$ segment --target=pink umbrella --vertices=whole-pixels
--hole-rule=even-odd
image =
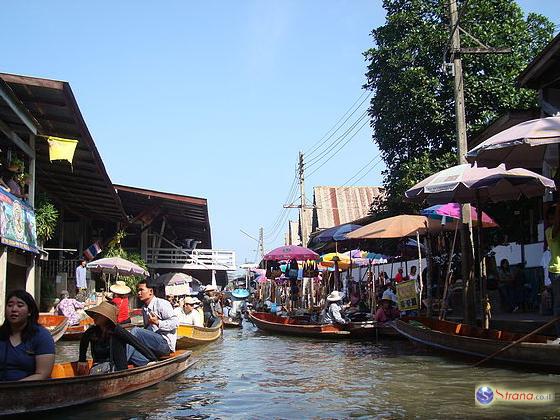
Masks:
[[[425,209],[421,211],[422,215],[440,220],[444,223],[446,222],[442,218],[458,219],[457,220],[461,219],[460,213],[461,209],[460,204],[456,203],[449,203],[441,205],[435,205],[431,207]],[[494,227],[499,227],[496,223],[489,215],[482,211],[482,219],[483,227],[487,228]],[[471,215],[473,221],[478,222],[477,209],[473,207]]]
[[[131,276],[141,276],[145,277],[150,274],[143,268],[138,265],[119,257],[112,257],[108,258],[104,258],[87,263],[87,268],[95,272],[98,272],[116,275]]]
[[[491,137],[474,148],[467,153],[467,160],[472,163],[476,161],[481,166],[496,166],[504,163],[508,168],[515,167],[542,168],[547,146],[551,144],[560,143],[560,117],[547,117],[524,122],[509,128]]]
[[[299,261],[314,260],[318,259],[320,255],[307,248],[299,246],[293,245],[289,245],[276,248],[268,253],[262,258],[265,260],[274,260],[279,261],[295,259]]]

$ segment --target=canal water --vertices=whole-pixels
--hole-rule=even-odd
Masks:
[[[357,417],[368,418],[507,418],[560,417],[560,375],[514,370],[494,366],[471,368],[464,359],[444,357],[429,350],[420,348],[407,341],[381,338],[379,343],[368,341],[330,341],[269,335],[256,329],[248,322],[243,330],[225,330],[223,339],[192,352],[197,363],[183,374],[145,390],[117,398],[63,410],[41,417],[45,419],[73,418],[78,419],[107,418],[153,419],[168,418],[195,419],[301,419],[305,418],[324,419]],[[503,403],[482,408],[475,403],[475,389],[483,384],[513,390],[549,390],[558,394],[555,403],[546,405]],[[76,360],[78,343],[58,342],[59,360]]]

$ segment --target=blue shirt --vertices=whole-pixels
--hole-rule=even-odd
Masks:
[[[25,342],[22,342],[18,345],[14,347],[9,340],[0,340],[0,381],[14,381],[19,380],[36,373],[36,367],[35,356],[47,354],[55,354],[55,346],[54,341],[49,331],[45,328],[38,325],[35,334]]]

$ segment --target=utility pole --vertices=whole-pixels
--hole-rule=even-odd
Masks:
[[[459,164],[466,164],[467,142],[463,75],[461,54],[495,54],[510,53],[512,48],[495,48],[489,47],[460,27],[460,16],[458,12],[456,0],[449,0],[449,10],[451,31],[450,36],[451,45],[450,49],[454,79],[454,89],[456,120],[457,152]],[[475,285],[473,267],[474,258],[473,254],[471,204],[463,204],[461,208],[461,238],[462,272],[464,292],[464,322],[468,324],[475,324],[476,320],[475,309]],[[462,32],[480,46],[475,48],[461,48],[460,32]]]
[[[300,210],[299,214],[301,235],[302,242],[302,246],[306,247],[309,237],[309,233],[307,227],[306,220],[306,202],[305,198],[304,175],[304,154],[300,150],[299,154],[298,167],[298,171],[300,191]]]
[[[261,261],[264,257],[265,252],[264,249],[264,230],[262,226],[259,229],[259,251],[261,259]]]
[[[449,0],[449,7],[451,31],[451,54],[453,61],[454,87],[456,122],[457,152],[459,164],[466,164],[467,143],[465,109],[462,63],[460,48],[460,37],[457,6],[456,0]],[[472,267],[473,259],[471,240],[472,224],[470,203],[461,205],[461,245],[463,288],[464,316],[464,322],[468,324],[474,324],[476,319],[475,314],[475,306],[474,279]]]

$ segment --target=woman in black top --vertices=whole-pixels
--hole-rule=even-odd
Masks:
[[[78,365],[78,375],[84,375],[88,373],[88,365],[86,361],[86,352],[91,342],[91,351],[94,364],[105,362],[113,362],[116,371],[127,369],[128,365],[126,345],[131,345],[150,361],[158,360],[154,353],[129,332],[117,323],[117,310],[115,306],[107,302],[102,302],[101,304],[85,311],[93,318],[95,325],[91,326],[83,335],[80,341],[80,353]]]

